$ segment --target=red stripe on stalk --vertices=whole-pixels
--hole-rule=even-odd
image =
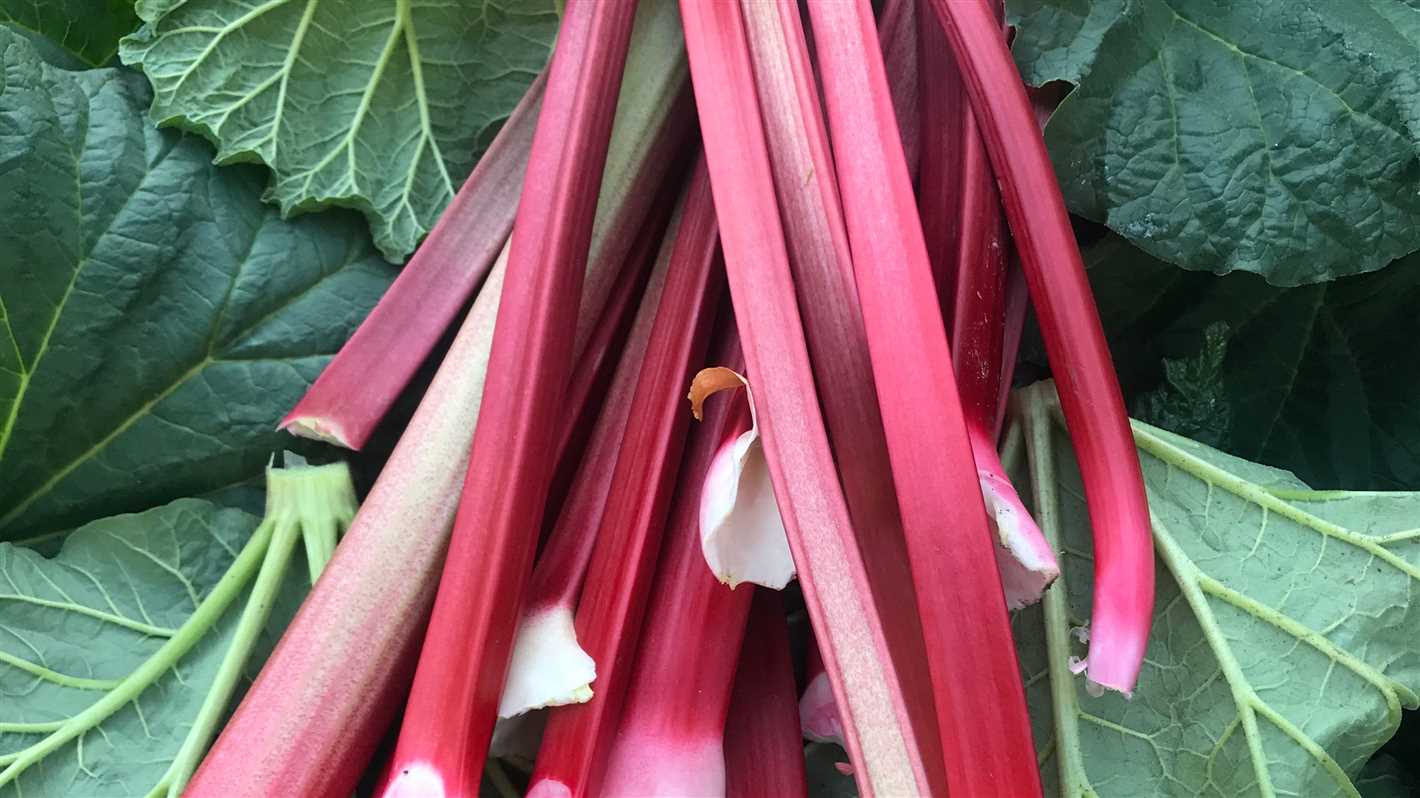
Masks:
[[[355,450],[363,448],[371,434],[488,273],[506,241],[512,227],[545,86],[545,72],[534,81],[425,240],[378,303],[298,403],[280,422],[281,429]]]
[[[1127,693],[1135,686],[1147,642],[1154,597],[1154,560],[1147,504],[1138,461],[1117,380],[1066,209],[1028,97],[987,0],[965,1],[931,0],[949,38],[989,152],[1053,370],[1060,376],[1060,400],[1080,465],[1094,536],[1095,576],[1088,675],[1094,683]]]
[[[508,269],[489,363],[487,388],[447,558],[393,760],[387,796],[476,796],[556,455],[562,405],[572,364],[577,311],[603,167],[636,6],[627,0],[585,0],[569,3],[549,70],[548,82],[511,243]]]
[[[1040,795],[1025,699],[979,484],[912,189],[904,161],[869,2],[853,2],[811,2],[809,8],[817,33],[818,53],[847,226],[871,358],[929,658],[949,791],[961,795]]]
[[[529,796],[598,795],[623,704],[689,420],[682,402],[682,390],[704,357],[723,282],[717,254],[717,229],[704,164],[697,167],[688,189],[662,296],[629,414],[637,423],[627,426],[576,616],[577,637],[599,668],[589,702],[560,709],[550,716],[529,792]]]
[[[904,796],[930,793],[893,660],[881,619],[871,603],[872,595],[840,487],[819,408],[789,267],[739,4],[681,0],[682,18],[731,290],[771,475],[811,619],[825,648],[825,662],[843,710],[846,743],[855,761],[862,795]]]
[[[726,782],[725,730],[740,648],[754,588],[747,586],[732,590],[719,582],[707,568],[700,550],[699,515],[707,474],[719,450],[751,427],[750,413],[742,392],[736,392],[711,405],[703,421],[691,431],[691,440],[680,473],[652,595],[656,598],[649,609],[601,791],[603,796],[710,796],[724,794]],[[721,363],[740,360],[732,328],[728,331],[731,341],[714,360]]]
[[[728,720],[725,727],[726,798],[793,798],[807,794],[804,752],[799,727],[793,668],[782,596],[774,591],[756,590],[742,644]]]

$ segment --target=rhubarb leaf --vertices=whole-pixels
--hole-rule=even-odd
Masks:
[[[1210,0],[1024,0],[1014,5],[1022,31],[1017,55],[1031,80],[1064,79],[1080,83],[1051,119],[1045,134],[1068,203],[1074,212],[1105,223],[1153,255],[1189,269],[1221,273],[1236,270],[1260,273],[1272,284],[1292,286],[1375,270],[1420,247],[1420,103],[1420,6],[1388,0],[1239,0],[1225,4]]]
[[[144,796],[162,782],[215,676],[240,612],[241,590],[214,625],[191,629],[202,636],[192,650],[164,666],[157,678],[105,719],[81,716],[114,691],[129,690],[119,684],[181,631],[198,605],[232,566],[257,524],[257,516],[194,499],[183,499],[145,512],[101,519],[74,531],[54,560],[9,543],[0,543],[0,577],[6,600],[0,603],[0,686],[6,697],[0,717],[0,798],[27,796]],[[247,673],[254,674],[298,603],[305,568],[293,568]],[[69,724],[83,735],[29,761],[44,739]],[[246,561],[253,567],[261,563],[259,553]]]
[[[1133,424],[1148,491],[1160,569],[1154,625],[1145,666],[1132,701],[1113,694],[1093,698],[1071,670],[1071,657],[1083,655],[1091,588],[1090,535],[1078,470],[1050,388],[1042,383],[1022,395],[1037,517],[1062,556],[1062,575],[1041,606],[1021,618],[1022,656],[1035,716],[1043,771],[1064,796],[1129,796],[1173,794],[1355,796],[1353,782],[1369,758],[1398,728],[1402,708],[1420,705],[1420,609],[1410,600],[1420,586],[1420,494],[1315,492],[1287,472],[1248,462],[1142,423]]]
[[[474,0],[454,4],[437,0],[266,0],[257,4],[240,0],[169,1],[138,6],[146,25],[123,42],[121,59],[145,71],[154,86],[153,119],[200,133],[218,144],[217,162],[259,161],[273,170],[268,195],[287,215],[330,205],[355,208],[367,216],[378,246],[390,261],[402,261],[431,227],[547,59],[558,21],[553,0]]]
[[[288,223],[259,199],[262,173],[252,166],[219,170],[210,163],[210,148],[199,139],[155,129],[142,117],[150,96],[143,78],[122,68],[69,72],[48,66],[19,35],[0,28],[0,370],[0,540],[41,534],[258,478],[279,441],[275,425],[377,300],[392,276],[353,214],[328,214]]]
[[[1226,433],[1215,442],[1228,453],[1290,469],[1311,485],[1355,489],[1420,489],[1420,405],[1412,400],[1420,391],[1420,369],[1397,364],[1397,343],[1420,338],[1420,256],[1411,256],[1382,271],[1314,286],[1280,290],[1254,275],[1239,274],[1222,277],[1186,273],[1148,256],[1112,236],[1087,251],[1091,279],[1124,384],[1138,393],[1158,385],[1160,364],[1167,359],[1194,361],[1210,346],[1227,345],[1212,387],[1190,378],[1191,390],[1201,399],[1212,393],[1219,403],[1215,414],[1200,406],[1190,427],[1179,415],[1146,414],[1146,420],[1197,438],[1205,421],[1217,426],[1226,418]],[[1225,340],[1206,344],[1209,326],[1226,324]],[[1143,399],[1135,404],[1136,412],[1148,410]]]
[[[1007,0],[1009,23],[1017,30],[1012,42],[1012,51],[1023,78],[1029,85],[1040,86],[1051,81],[1062,80],[1078,83],[1093,62],[1104,36],[1118,20],[1127,4],[1126,0]]]
[[[32,0],[0,0],[0,21],[40,35],[88,66],[103,66],[117,54],[120,39],[137,28],[139,23],[132,0],[47,0],[43,3]]]

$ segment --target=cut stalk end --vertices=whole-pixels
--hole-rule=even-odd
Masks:
[[[298,437],[319,441],[348,449],[356,449],[352,438],[338,422],[316,416],[298,415],[294,411],[279,422],[278,430],[284,430]]]
[[[520,623],[499,708],[499,718],[509,718],[540,708],[586,702],[594,695],[590,685],[596,676],[596,664],[577,642],[572,610],[563,604],[527,613]]]

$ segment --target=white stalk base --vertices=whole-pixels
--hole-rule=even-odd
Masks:
[[[572,610],[564,605],[535,610],[523,616],[519,625],[499,710],[499,718],[510,718],[538,708],[587,702],[594,693],[590,686],[596,675],[595,661],[577,643]]]

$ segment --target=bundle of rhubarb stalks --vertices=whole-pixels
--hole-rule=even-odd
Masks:
[[[364,776],[379,796],[477,796],[499,719],[546,712],[527,791],[530,796],[792,796],[806,793],[799,699],[780,590],[796,577],[816,641],[804,720],[833,728],[863,796],[1032,796],[1042,792],[1008,612],[1037,600],[1058,571],[1056,561],[996,455],[1021,329],[1033,305],[1081,469],[1094,535],[1095,588],[1087,660],[1076,665],[1092,688],[1130,692],[1140,669],[1153,603],[1153,566],[1148,511],[1124,407],[1073,234],[1039,131],[1043,100],[1029,96],[1012,62],[999,4],[978,0],[788,0],[568,0],[554,54],[441,220],[381,302],[283,423],[290,431],[359,450],[426,360],[444,352],[421,403],[325,572],[191,783],[188,796],[348,796]]]

